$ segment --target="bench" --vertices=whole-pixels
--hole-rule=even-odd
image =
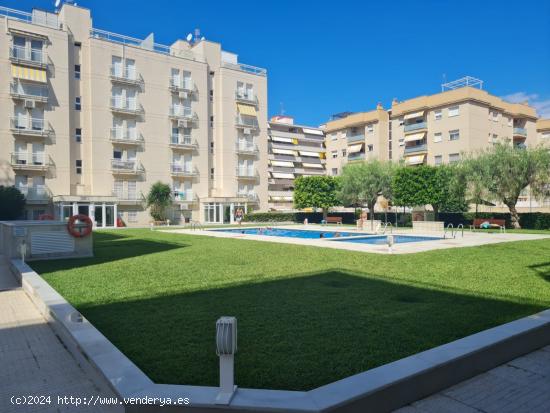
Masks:
[[[328,224],[333,223],[339,225],[341,225],[343,222],[343,218],[341,217],[327,217],[326,220],[322,220],[321,223],[322,224]]]
[[[475,218],[472,225],[470,225],[470,228],[473,229],[480,228],[483,223],[487,222],[489,223],[491,227],[497,228],[504,231],[506,222],[504,219],[486,218]]]

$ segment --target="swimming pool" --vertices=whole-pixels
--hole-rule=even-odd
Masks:
[[[370,235],[367,233],[355,233],[340,231],[303,230],[276,228],[243,228],[241,229],[217,229],[211,231],[222,232],[226,232],[240,234],[257,235],[274,236],[296,238],[318,239],[321,238],[334,238],[337,233],[340,237],[363,236]]]
[[[334,239],[330,241],[343,242],[359,243],[366,244],[383,245],[387,245],[387,235],[381,235],[377,236],[371,236],[367,237],[361,236],[345,239]],[[394,243],[405,243],[427,241],[440,240],[444,238],[438,237],[421,236],[399,235],[393,235]]]

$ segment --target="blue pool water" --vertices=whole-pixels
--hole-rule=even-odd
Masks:
[[[387,235],[379,235],[381,236],[360,237],[356,237],[348,239],[335,239],[332,241],[343,242],[347,242],[368,244],[383,245],[387,245]],[[394,243],[405,243],[436,240],[440,240],[443,238],[437,237],[418,236],[400,235],[394,235]]]
[[[335,234],[339,233],[341,237],[358,236],[370,235],[367,233],[357,233],[328,231],[310,230],[299,230],[291,229],[273,228],[269,229],[263,228],[243,228],[241,229],[224,229],[212,230],[214,231],[255,235],[277,236],[282,237],[302,238],[315,239],[319,239],[321,234],[323,234],[323,238],[334,238]]]

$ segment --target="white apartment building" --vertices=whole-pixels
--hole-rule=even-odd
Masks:
[[[322,129],[294,124],[294,119],[289,116],[278,115],[271,118],[268,130],[268,172],[269,176],[268,187],[268,193],[269,197],[268,208],[274,211],[283,211],[293,210],[293,199],[294,179],[300,176],[308,176],[325,175],[325,150],[324,143],[325,135]]]
[[[189,220],[217,223],[233,222],[235,209],[268,209],[267,177],[261,171],[267,170],[267,70],[239,63],[237,55],[222,50],[220,44],[197,38],[191,41],[179,40],[170,45],[156,44],[152,35],[142,40],[93,28],[90,10],[64,3],[58,13],[50,13],[34,10],[30,13],[0,7],[0,70],[6,75],[0,85],[0,99],[4,119],[0,119],[0,185],[15,185],[27,196],[27,218],[34,219],[45,213],[64,219],[75,213],[89,214],[97,227],[113,227],[120,221],[126,225],[145,225],[151,220],[143,200],[153,182],[160,181],[170,185],[173,191],[173,204],[169,216],[174,223]]]

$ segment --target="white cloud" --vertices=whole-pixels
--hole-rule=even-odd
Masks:
[[[518,92],[501,97],[504,98],[503,99],[513,103],[517,103],[528,102],[531,106],[535,108],[539,116],[545,118],[550,118],[550,99],[541,99],[539,95],[534,93],[530,94],[523,92]]]

